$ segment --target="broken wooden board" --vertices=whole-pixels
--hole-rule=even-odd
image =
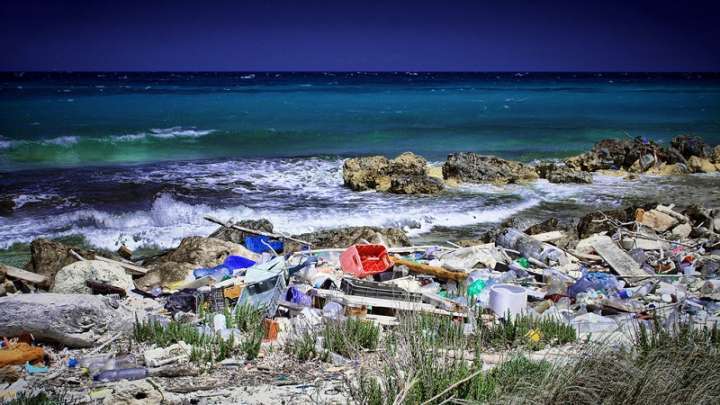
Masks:
[[[560,231],[553,231],[532,235],[529,236],[537,241],[544,242],[553,242],[561,239],[566,236],[564,232]]]
[[[107,258],[95,254],[95,260],[98,260],[119,265],[120,266],[130,273],[143,275],[147,273],[148,269],[128,263]]]
[[[31,272],[11,266],[3,264],[0,264],[0,268],[2,268],[5,272],[8,277],[24,281],[35,284],[42,284],[47,281],[47,277],[43,275]]]
[[[592,246],[598,254],[611,268],[615,272],[621,276],[630,277],[626,279],[627,283],[633,285],[641,284],[642,282],[650,277],[626,252],[619,248],[611,238],[606,236],[598,238],[592,242]]]
[[[464,272],[459,272],[449,271],[443,268],[422,264],[409,260],[391,257],[392,262],[397,265],[405,265],[411,272],[430,275],[446,280],[450,280],[461,281],[467,278],[468,274]]]

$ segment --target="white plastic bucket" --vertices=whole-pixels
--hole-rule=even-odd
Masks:
[[[498,317],[505,317],[509,312],[512,317],[520,314],[527,308],[527,293],[524,287],[508,284],[497,284],[490,287],[489,300],[490,307]]]

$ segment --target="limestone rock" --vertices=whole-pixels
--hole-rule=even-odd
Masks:
[[[535,224],[525,229],[524,233],[528,235],[534,235],[547,232],[555,231],[559,229],[559,223],[558,218],[552,217],[542,222]]]
[[[221,226],[208,237],[240,244],[244,243],[245,236],[254,236],[254,235],[235,229]],[[257,220],[245,220],[237,222],[235,224],[246,228],[272,233],[274,228],[272,223],[267,219],[262,218]]]
[[[355,191],[376,190],[381,191],[385,191],[389,188],[390,180],[388,173],[389,169],[389,160],[383,156],[372,156],[368,157],[362,157],[347,159],[343,165],[343,176],[344,184]]]
[[[592,183],[592,175],[587,172],[583,172],[572,169],[566,166],[561,166],[551,163],[537,166],[536,170],[539,176],[547,180],[552,183],[579,183],[588,184]]]
[[[702,138],[695,136],[682,135],[672,139],[671,146],[680,152],[682,156],[688,159],[693,156],[696,156],[701,158],[708,157],[712,154],[711,148],[704,142]]]
[[[25,266],[25,270],[31,271],[46,276],[48,280],[46,285],[41,286],[48,289],[52,287],[56,273],[66,266],[78,260],[68,252],[72,249],[85,258],[90,259],[94,258],[94,253],[86,250],[68,246],[58,242],[45,239],[36,239],[31,242],[30,251],[31,249],[31,260]]]
[[[163,395],[158,389],[146,380],[138,380],[134,381],[123,381],[111,384],[112,393],[108,396],[104,397],[102,403],[106,405],[134,405],[159,404],[165,402]]]
[[[665,213],[654,209],[646,211],[642,209],[637,209],[635,216],[635,220],[641,224],[651,228],[656,231],[661,232],[666,231],[678,223],[677,219]]]
[[[147,291],[155,287],[167,287],[172,284],[184,281],[189,279],[194,270],[200,267],[189,263],[165,262],[149,266],[149,271],[144,275],[134,281],[137,288]]]
[[[663,161],[667,161],[667,151],[655,143],[636,138],[632,140],[626,139],[604,139],[595,144],[591,150],[582,154],[565,160],[566,165],[573,169],[581,171],[592,171],[612,169],[630,169],[636,161],[637,162],[636,171],[641,172],[647,170],[657,163]]]
[[[470,152],[462,152],[449,155],[447,160],[443,166],[443,177],[446,179],[455,179],[462,182],[479,183],[488,183],[505,184],[538,179],[538,175],[533,168],[518,162],[511,161],[492,156],[482,155]]]
[[[381,156],[363,157],[348,159],[343,164],[343,177],[345,185],[356,191],[372,190],[403,194],[433,194],[442,191],[443,187],[442,182],[428,176],[427,169],[427,161],[422,157],[409,152],[406,152],[391,160]]]
[[[718,164],[720,164],[720,145],[718,145],[714,147],[712,152],[711,161],[717,165]]]
[[[427,160],[421,156],[417,155],[410,152],[406,152],[389,161],[389,173],[394,176],[396,175],[417,176],[421,176],[426,174]]]
[[[132,277],[121,267],[115,264],[96,260],[87,260],[73,263],[64,267],[56,274],[54,285],[50,291],[54,293],[77,294],[91,294],[92,290],[86,286],[86,281],[90,280],[94,280],[109,284],[130,291],[133,287]]]
[[[145,263],[146,266],[168,262],[185,263],[197,266],[196,268],[203,267],[213,267],[223,263],[226,258],[231,255],[241,256],[258,262],[261,256],[253,252],[238,244],[214,238],[191,236],[183,239],[177,248],[165,254],[156,257]]]
[[[294,236],[295,238],[307,241],[313,244],[313,248],[344,248],[354,244],[362,243],[366,240],[371,243],[376,243],[383,244],[389,247],[410,246],[411,244],[404,231],[398,228],[364,227],[346,227],[346,228],[323,230]],[[301,245],[295,242],[287,241],[286,246],[286,252],[292,252],[301,250]]]
[[[713,173],[717,171],[715,165],[711,163],[709,159],[705,158],[701,158],[696,156],[691,156],[688,160],[688,166],[690,170],[694,173]]]
[[[674,227],[671,233],[681,239],[687,239],[690,235],[692,231],[692,227],[690,224],[684,223],[685,224],[680,224]]]
[[[425,175],[419,176],[409,176],[396,176],[392,177],[390,187],[387,191],[398,194],[436,194],[442,191],[444,187],[442,181]]]
[[[673,176],[684,175],[689,173],[689,169],[685,164],[681,163],[670,164],[662,163],[658,166],[656,166],[646,172],[650,174],[665,176]]]

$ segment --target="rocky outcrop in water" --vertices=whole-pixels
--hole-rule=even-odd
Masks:
[[[462,182],[477,183],[486,183],[503,184],[534,180],[538,178],[538,175],[533,168],[518,162],[506,160],[493,156],[482,155],[470,152],[462,152],[449,155],[442,169],[444,179],[450,179]]]
[[[343,167],[343,176],[344,184],[355,191],[373,190],[401,194],[435,194],[443,190],[442,182],[427,175],[427,161],[422,157],[409,152],[406,152],[393,159],[388,159],[383,156],[376,156],[352,158],[345,161]]]
[[[565,166],[561,166],[554,163],[550,163],[546,164],[543,164],[536,166],[536,170],[539,176],[547,180],[552,183],[579,183],[588,184],[592,183],[592,177],[591,173],[578,171]]]
[[[709,147],[701,138],[683,135],[674,138],[668,147],[637,138],[632,140],[626,139],[605,139],[600,141],[589,151],[577,156],[566,159],[565,164],[574,170],[590,172],[601,170],[625,170],[635,173],[641,173],[645,172],[662,175],[672,175],[688,173],[705,173],[714,172],[718,170],[714,162],[715,156],[715,150]]]
[[[343,228],[317,231],[294,236],[294,238],[307,241],[313,244],[312,249],[325,248],[344,248],[354,244],[365,243],[365,241],[372,243],[384,244],[389,247],[407,246],[411,245],[410,241],[404,231],[398,228],[366,227],[347,227]],[[285,252],[292,252],[302,250],[303,246],[293,241],[286,241]]]

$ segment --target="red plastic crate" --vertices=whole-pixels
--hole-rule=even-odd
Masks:
[[[392,266],[392,262],[390,260],[385,246],[381,245],[366,245],[354,245],[345,250],[340,257],[340,261],[341,267],[344,272],[355,276],[361,278],[375,274],[384,272]]]

